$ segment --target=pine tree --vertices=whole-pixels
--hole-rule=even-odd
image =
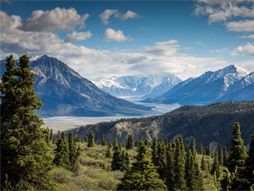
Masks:
[[[218,157],[219,161],[219,164],[222,165],[223,165],[223,153],[222,146],[220,146],[219,155],[219,159]]]
[[[102,146],[107,146],[107,144],[103,133],[102,140],[102,144],[101,142]]]
[[[148,139],[145,139],[144,143],[148,148]]]
[[[63,131],[61,135],[58,139],[57,144],[57,148],[55,150],[55,157],[53,161],[56,165],[64,168],[68,170],[70,169],[70,163],[69,156],[70,152],[69,149],[69,145],[68,143],[64,132]]]
[[[46,142],[49,146],[50,142],[50,131],[48,127],[47,126],[48,133],[46,135]]]
[[[200,147],[200,152],[198,152],[202,155],[206,153],[203,153],[204,148],[201,142]]]
[[[210,142],[209,147],[209,156],[212,157],[213,150],[212,149],[212,144]]]
[[[218,178],[217,174],[216,169],[217,171],[218,159],[218,151],[216,150],[214,157],[213,163],[212,166],[211,173],[212,175],[216,173],[216,175]]]
[[[166,149],[164,141],[161,138],[161,141],[159,143],[157,153],[157,158],[156,160],[158,165],[158,169],[157,170],[160,176],[160,179],[165,180],[166,176],[165,167],[166,169]]]
[[[122,147],[120,142],[119,144],[119,148],[120,152],[122,151]]]
[[[227,156],[226,146],[224,146],[223,160],[223,165],[226,166]]]
[[[95,145],[94,136],[95,138],[93,131],[91,130],[89,134],[88,141],[88,147],[94,147]]]
[[[123,171],[128,171],[130,168],[130,159],[127,151],[124,155],[124,151],[123,150],[121,155],[122,159],[122,162],[123,160],[122,165],[120,168],[120,171],[125,172]]]
[[[137,161],[132,164],[131,170],[127,171],[124,176],[121,180],[121,183],[117,185],[117,190],[166,190],[167,188],[163,181],[159,179],[159,175],[156,171],[156,169],[154,165],[150,161],[147,157],[148,151],[147,147],[144,145],[143,141],[140,141],[138,149],[138,153],[135,157]]]
[[[190,144],[190,148],[192,152],[192,156],[195,157],[196,157],[196,153],[195,144],[195,138],[193,137],[192,136]]]
[[[151,148],[152,148],[152,161],[156,167],[157,166],[158,166],[157,160],[158,146],[157,139],[155,135],[153,142],[153,144]]]
[[[185,155],[185,151],[182,137],[180,134],[179,139],[181,151],[183,158]]]
[[[78,134],[78,138],[77,142],[81,142],[81,138],[80,133]]]
[[[115,146],[115,150],[113,154],[113,159],[111,163],[111,167],[112,171],[116,170],[120,170],[123,165],[123,159],[121,153],[121,151],[120,151],[118,146]]]
[[[116,137],[113,143],[113,150],[119,149],[119,147]]]
[[[166,170],[166,179],[165,183],[167,186],[169,191],[170,190],[174,190],[175,188],[175,174],[174,170],[175,172],[174,165],[174,155],[173,153],[171,143],[168,147],[167,156],[167,164],[165,172]]]
[[[207,145],[206,150],[206,155],[209,156],[209,147]]]
[[[88,137],[86,135],[85,139],[85,143],[88,143]]]
[[[60,131],[58,131],[58,140],[61,136]]]
[[[79,162],[77,158],[79,157],[79,154],[77,150],[76,149],[76,143],[74,143],[73,136],[72,138],[73,134],[72,131],[69,131],[69,137],[68,135],[69,143],[69,149],[70,153],[69,156],[70,165],[70,169],[72,172],[76,172],[79,165]]]
[[[185,164],[184,155],[183,157],[182,152],[179,139],[176,139],[176,146],[174,162],[175,162],[175,183],[176,189],[180,189],[182,190],[186,189],[185,171]]]
[[[2,82],[0,86],[1,100],[1,117],[0,121],[1,131],[1,190],[5,189],[5,180],[10,184],[8,190],[55,190],[54,185],[51,180],[51,176],[49,172],[52,168],[52,158],[48,153],[49,149],[45,141],[44,136],[50,132],[43,128],[39,127],[45,123],[32,110],[41,109],[42,103],[35,94],[35,90],[31,87],[35,84],[34,79],[34,74],[29,71],[29,59],[25,54],[20,58],[17,67],[12,55],[6,58],[6,70],[1,79]]]
[[[207,170],[209,173],[210,175],[211,173],[211,168],[209,158],[207,161]]]
[[[112,158],[113,155],[112,154],[110,147],[110,145],[108,145],[106,155],[107,158]]]
[[[126,149],[134,149],[134,140],[132,135],[131,133],[128,137],[126,147]]]
[[[53,139],[53,130],[51,128],[50,133],[50,140],[52,143]]]

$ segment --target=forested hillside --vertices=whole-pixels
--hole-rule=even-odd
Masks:
[[[205,106],[189,106],[187,105],[163,115],[144,118],[122,119],[116,121],[99,123],[98,124],[83,126],[73,130],[74,136],[80,135],[83,139],[87,136],[91,129],[95,134],[95,140],[100,143],[100,138],[104,133],[106,138],[109,142],[113,142],[116,137],[119,142],[123,143],[128,135],[128,134],[132,134],[135,140],[136,140],[135,145],[137,145],[138,141],[142,139],[144,140],[147,138],[150,145],[155,135],[159,139],[161,138],[170,140],[168,142],[173,142],[181,134],[183,138],[184,144],[189,143],[191,137],[194,136],[197,144],[203,143],[205,146],[211,143],[216,149],[218,145],[224,145],[228,147],[232,138],[230,131],[234,122],[239,122],[241,125],[244,144],[247,145],[250,141],[250,137],[249,135],[254,133],[254,101],[238,102],[233,102],[221,102]]]

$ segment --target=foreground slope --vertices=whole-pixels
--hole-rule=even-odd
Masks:
[[[43,103],[42,110],[38,111],[38,113],[41,117],[58,116],[103,116],[119,114],[136,115],[142,114],[145,110],[149,110],[149,107],[134,104],[125,100],[114,97],[98,88],[90,81],[81,76],[64,63],[55,58],[46,55],[42,56],[35,56],[30,58],[30,69],[35,75],[35,80],[36,84],[34,86],[36,94]],[[5,61],[1,61],[1,77],[5,69]]]
[[[244,140],[244,144],[249,144],[251,137],[250,135],[254,134],[254,123],[253,119],[254,113],[254,101],[250,101],[248,102],[221,102],[205,106],[189,106],[187,105],[163,115],[136,119],[122,119],[117,121],[100,123],[93,125],[89,125],[73,130],[74,136],[79,133],[83,139],[89,135],[91,129],[95,134],[95,140],[100,143],[101,141],[102,134],[105,134],[106,142],[113,142],[116,136],[119,142],[123,143],[128,135],[128,134],[132,134],[135,141],[148,139],[151,145],[154,136],[157,136],[157,140],[168,138],[169,142],[175,141],[181,134],[185,143],[188,143],[193,135],[196,140],[196,144],[204,143],[202,144],[206,146],[211,142],[215,148],[219,145],[224,145],[228,147],[230,146],[230,141],[232,137],[231,131],[234,123],[239,122],[241,126],[242,137]]]

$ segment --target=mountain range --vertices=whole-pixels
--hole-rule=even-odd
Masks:
[[[237,66],[231,65],[224,68],[214,72],[209,71],[200,76],[196,78],[190,78],[177,84],[173,88],[161,95],[154,98],[150,98],[140,101],[147,103],[160,103],[167,104],[178,103],[182,105],[190,104],[193,105],[204,105],[213,103],[221,101],[243,101],[254,100],[254,72],[249,73],[244,69]]]
[[[106,78],[102,77],[92,80],[93,83],[98,87],[104,91],[110,93],[111,95],[118,96],[136,96],[155,97],[160,95],[168,91],[169,90],[181,81],[178,77],[170,73],[162,72],[153,74],[146,75],[142,75],[126,76]]]
[[[43,103],[42,110],[36,111],[41,117],[64,116],[110,116],[118,114],[135,115],[141,115],[148,110],[150,110],[150,107],[135,104],[122,99],[117,98],[101,90],[90,81],[80,75],[64,63],[57,59],[46,55],[41,56],[34,56],[29,58],[30,62],[30,69],[35,75],[35,83],[34,87],[36,94]],[[6,70],[5,60],[0,61],[1,77]]]

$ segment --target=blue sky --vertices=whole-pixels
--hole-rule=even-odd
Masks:
[[[196,77],[208,70],[214,71],[232,64],[254,71],[254,47],[253,43],[254,35],[254,0],[245,1],[241,0],[235,1],[203,0],[196,1],[79,1],[1,1],[1,60],[13,53],[17,57],[23,54],[28,54],[29,56],[46,54],[58,58],[85,77],[91,79],[101,76],[109,77],[126,75],[145,74],[160,72],[170,72],[184,80],[190,77]]]

